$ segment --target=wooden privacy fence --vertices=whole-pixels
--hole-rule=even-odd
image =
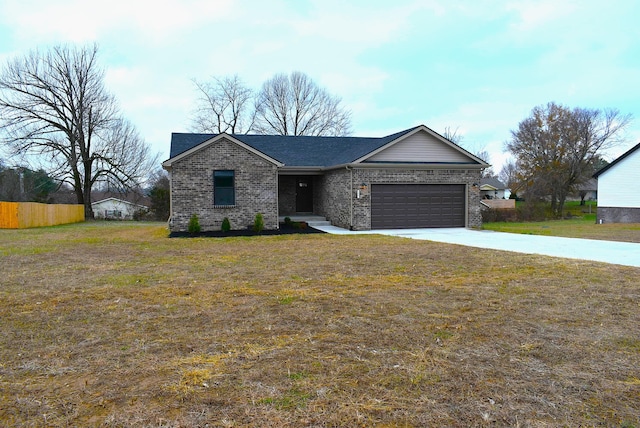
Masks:
[[[12,229],[38,227],[80,222],[84,221],[84,205],[46,204],[28,202],[0,202],[0,228],[5,228]]]
[[[493,209],[515,209],[516,205],[515,204],[515,199],[482,199],[482,203],[486,206]]]

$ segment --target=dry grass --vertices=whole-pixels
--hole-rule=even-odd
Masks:
[[[318,235],[215,239],[167,239],[163,226],[102,223],[16,231],[0,230],[0,426],[102,426],[106,427],[251,426],[509,426],[532,427],[571,426],[640,426],[640,269],[595,263],[484,250],[391,237]]]
[[[506,222],[484,223],[483,228],[487,230],[515,233],[541,235],[560,236],[565,237],[628,242],[640,243],[640,224],[637,223],[595,224],[595,215],[585,215],[584,217],[567,220],[553,220],[537,222]]]

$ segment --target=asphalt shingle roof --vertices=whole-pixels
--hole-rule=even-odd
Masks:
[[[505,189],[506,187],[499,179],[492,177],[483,177],[481,180],[481,185],[488,185],[498,189]]]
[[[412,131],[419,127],[415,127],[384,137],[329,137],[235,134],[231,136],[287,166],[307,167],[325,167],[350,163]],[[212,134],[172,133],[170,157],[173,158],[218,135]]]

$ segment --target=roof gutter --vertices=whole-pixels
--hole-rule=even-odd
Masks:
[[[486,164],[472,164],[450,163],[376,163],[370,162],[372,163],[351,163],[325,167],[321,168],[321,171],[326,171],[340,169],[344,167],[348,168],[366,169],[364,168],[383,169],[407,169],[426,170],[449,169],[463,170],[468,169],[483,169],[490,165]]]
[[[325,168],[318,166],[307,166],[303,167],[287,166],[282,166],[278,168],[280,175],[322,175]]]

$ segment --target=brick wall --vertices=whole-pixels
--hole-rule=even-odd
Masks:
[[[640,208],[612,207],[597,207],[597,223],[636,223],[640,223]]]
[[[296,176],[280,176],[278,182],[278,199],[280,216],[286,216],[295,215],[296,211]]]
[[[325,217],[334,225],[340,227],[350,229],[350,176],[351,172],[345,169],[334,170],[328,171],[316,181],[316,189],[314,202],[316,213]]]
[[[220,230],[223,219],[228,216],[232,229],[243,229],[253,224],[257,212],[263,213],[265,229],[278,229],[278,220],[277,169],[275,165],[255,154],[230,141],[223,139],[172,164],[171,187],[172,209],[170,227],[171,231],[186,231],[190,217],[194,214],[198,215],[202,231]],[[213,170],[235,170],[235,205],[231,207],[213,207]]]

